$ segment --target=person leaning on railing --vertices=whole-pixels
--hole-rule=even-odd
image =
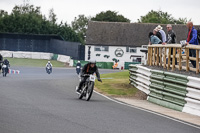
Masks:
[[[193,24],[193,22],[188,22],[186,26],[187,26],[188,30],[187,40],[186,41],[186,45],[190,44],[194,45],[198,45],[197,32],[197,31],[198,30],[194,29]],[[189,49],[189,56],[192,57],[196,57],[196,50],[194,49]],[[196,61],[190,60],[194,68],[196,68]]]
[[[150,32],[148,38],[149,36],[149,45],[154,44],[162,44],[162,42],[157,36],[152,33],[154,32]]]

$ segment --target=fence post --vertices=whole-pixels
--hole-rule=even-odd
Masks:
[[[157,52],[156,61],[157,59],[156,64],[158,67],[159,65],[159,47],[157,47]]]
[[[150,65],[150,47],[148,47],[148,53],[147,64]]]
[[[198,75],[199,71],[199,50],[196,50],[196,72]]]
[[[173,50],[173,54],[172,65],[172,71],[176,70],[175,69],[175,64],[176,56],[175,58],[176,52],[176,48],[174,46]]]
[[[180,48],[179,51],[179,70],[183,69],[182,68],[182,62],[181,64],[182,58],[182,48]]]
[[[186,71],[189,71],[189,48],[184,49],[186,50]]]
[[[167,70],[171,69],[170,68],[170,64],[171,56],[171,48],[169,46],[168,59],[168,65]]]
[[[164,59],[164,65],[163,67],[165,70],[166,66],[166,58],[167,48],[165,46],[164,56],[163,61]]]
[[[152,60],[153,52],[153,48],[151,46],[150,51],[150,66],[152,66]]]
[[[160,65],[162,68],[162,52],[163,48],[161,46],[160,51]]]
[[[154,51],[152,52],[154,52],[153,57],[153,65],[155,65],[155,61],[156,51],[156,47],[153,48]]]

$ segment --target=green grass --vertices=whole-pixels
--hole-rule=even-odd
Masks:
[[[43,67],[47,65],[45,64],[49,61],[48,60],[42,59],[30,59],[14,58],[5,58],[9,60],[11,66],[24,66],[39,67]],[[54,68],[55,67],[65,67],[65,64],[61,62],[54,60],[50,60]]]
[[[101,76],[103,83],[97,82],[96,80],[95,85],[95,86],[98,90],[99,91],[102,93],[112,96],[131,96],[135,95],[135,94],[137,91],[137,89],[131,85],[129,83],[129,73],[128,71],[124,71],[122,72],[112,73],[106,74],[102,74]],[[108,79],[111,78],[113,79]]]

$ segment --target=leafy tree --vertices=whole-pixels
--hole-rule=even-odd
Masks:
[[[88,27],[88,23],[90,19],[91,18],[84,16],[86,15],[79,15],[79,16],[74,18],[74,21],[71,22],[72,29],[76,32],[81,39],[81,41],[84,45],[85,43],[86,31]]]
[[[54,13],[54,9],[52,7],[49,11],[49,20],[54,26],[56,23],[56,19],[57,21],[56,14]]]
[[[126,18],[122,15],[118,15],[118,12],[107,10],[109,11],[103,12],[102,12],[96,15],[95,17],[91,18],[91,20],[95,21],[99,21],[114,22],[129,22],[131,21],[127,18]]]
[[[64,26],[63,23],[57,24],[56,21],[57,19],[53,9],[50,9],[49,20],[44,16],[46,15],[42,15],[40,11],[40,7],[34,7],[33,5],[25,4],[24,5],[16,6],[13,9],[10,15],[6,11],[0,10],[0,32],[20,33],[29,34],[57,34],[61,36],[66,40],[68,41],[72,41],[81,42],[81,39],[77,33],[68,25],[65,22]]]
[[[182,18],[176,19],[173,17],[171,16],[173,15],[166,13],[168,12],[157,11],[152,10],[145,15],[146,16],[141,16],[139,20],[138,18],[138,22],[141,23],[152,23],[167,24],[186,24],[187,20],[188,22],[187,18]]]
[[[5,16],[9,14],[4,10],[0,10],[0,18],[4,17]]]

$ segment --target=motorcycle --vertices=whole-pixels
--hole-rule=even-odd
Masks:
[[[46,67],[46,71],[49,75],[52,71],[52,68],[48,66]]]
[[[92,95],[94,87],[94,83],[96,78],[94,75],[90,74],[86,74],[82,76],[88,77],[87,78],[85,84],[84,82],[81,88],[80,93],[76,91],[77,95],[78,93],[78,98],[81,99],[84,97],[86,98],[86,101],[89,101]]]
[[[4,64],[3,63],[2,69],[3,77],[6,77],[7,74],[9,70],[8,71],[8,66]]]

